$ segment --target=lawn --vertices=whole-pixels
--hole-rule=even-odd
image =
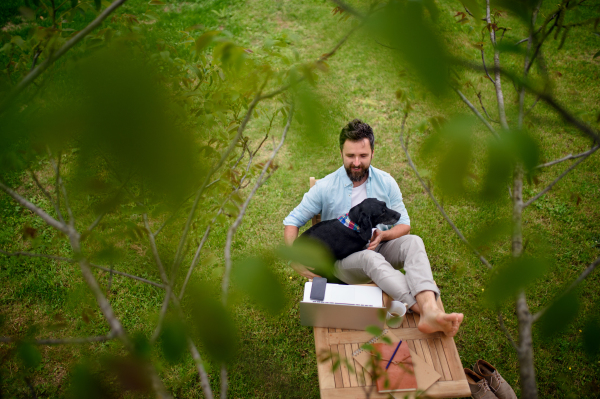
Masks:
[[[412,99],[413,110],[407,121],[408,148],[421,174],[431,178],[433,190],[450,217],[467,238],[475,240],[486,227],[511,219],[509,192],[494,202],[481,202],[472,196],[486,169],[482,157],[490,133],[479,123],[473,131],[475,157],[465,197],[448,197],[433,183],[437,161],[419,150],[434,131],[430,120],[471,112],[452,91],[438,98],[426,91],[408,67],[391,50],[358,29],[328,61],[328,72],[319,72],[315,89],[322,107],[322,123],[319,141],[295,119],[286,142],[275,161],[277,170],[257,192],[232,244],[233,261],[268,252],[283,242],[283,218],[301,201],[311,175],[319,179],[341,166],[337,135],[344,124],[356,117],[372,125],[376,139],[373,165],[390,173],[399,183],[411,221],[411,233],[422,236],[447,310],[465,313],[465,320],[455,340],[464,366],[470,368],[480,358],[492,363],[520,395],[517,356],[499,326],[495,311],[485,306],[483,298],[491,274],[453,232],[417,180],[398,141],[403,109],[396,95],[399,90]],[[315,60],[334,47],[355,23],[332,13],[334,3],[312,0],[267,1],[263,0],[165,1],[165,5],[149,6],[147,1],[129,0],[116,14],[140,15],[150,9],[157,18],[146,33],[151,41],[163,40],[175,55],[187,57],[180,33],[190,26],[201,25],[200,31],[225,30],[235,42],[257,54],[278,39],[289,45],[282,51],[304,61]],[[229,395],[233,398],[317,398],[319,394],[312,328],[300,326],[298,304],[305,281],[280,259],[274,261],[274,270],[287,299],[284,309],[275,317],[250,303],[234,285],[230,302],[240,341],[234,361],[229,365]],[[526,254],[543,254],[551,265],[545,274],[526,290],[532,313],[544,307],[600,255],[600,158],[595,153],[523,213]],[[86,289],[78,268],[68,263],[45,259],[0,256],[0,313],[2,317],[0,336],[71,337],[106,334],[109,329]],[[600,317],[600,278],[596,270],[578,287],[579,313],[560,335],[546,339],[534,328],[534,349],[539,398],[600,398],[600,358],[586,356],[581,338],[589,319]],[[79,345],[41,347],[41,363],[24,378],[12,344],[0,343],[0,397],[28,397],[34,389],[38,397],[66,397],[75,393],[70,378],[78,363],[93,363],[123,350],[117,341]],[[600,45],[590,26],[575,28],[559,51],[559,40],[550,42],[545,59],[555,84],[554,92],[564,105],[599,129],[600,93],[597,89],[600,58],[592,58]],[[0,193],[0,248],[7,251],[34,250],[65,256],[71,254],[66,241]],[[131,335],[151,336],[164,295],[158,288],[115,276],[106,292],[115,312]],[[590,143],[541,101],[530,114],[525,125],[540,147],[542,163],[587,150]],[[457,23],[456,12],[464,10],[458,1],[438,0],[438,27],[448,38],[451,51],[480,63],[480,51],[472,46],[480,25]],[[196,368],[190,355],[170,364],[156,347],[150,352],[168,389],[178,398],[203,397]],[[233,218],[227,216],[215,225],[192,278],[218,287],[222,273],[226,235]],[[114,268],[159,282],[147,242],[126,237],[118,242],[123,257]],[[481,72],[460,75],[463,92],[475,103],[479,91],[491,117],[495,119],[494,90]],[[4,174],[1,179],[40,206],[49,206],[27,173]],[[501,233],[481,249],[493,265],[499,265],[511,252],[510,233]],[[525,183],[524,197],[529,199],[565,170],[570,162],[543,169],[535,179]],[[167,253],[173,252],[183,220],[169,227],[157,245]],[[502,40],[513,44],[526,36],[514,17],[503,15],[502,24],[511,27]],[[247,133],[255,146],[269,125],[265,117],[251,120]],[[504,82],[509,121],[517,118],[518,99],[508,80]],[[514,304],[508,301],[502,308],[508,329],[518,337]],[[219,392],[219,364],[205,361],[214,392]],[[75,179],[75,155],[65,156],[65,180]],[[258,154],[260,161],[267,158],[275,144],[269,140]],[[520,71],[517,53],[506,57],[505,65]],[[38,230],[36,246],[27,238],[26,225]],[[47,162],[37,168],[43,179],[52,181]],[[67,73],[57,67],[55,79],[59,88]],[[192,231],[194,241],[200,241],[205,227],[199,226]],[[80,28],[94,17],[89,13],[76,22]],[[100,283],[109,286],[108,273],[97,273]],[[547,3],[539,13],[544,18],[555,5]],[[283,129],[277,122],[271,134],[278,139]],[[187,250],[184,262],[190,263],[194,251]],[[592,17],[596,11],[589,6],[583,16]],[[270,102],[263,109],[272,110],[278,103]],[[529,107],[535,99],[530,95],[525,102]],[[283,60],[274,67],[285,68]],[[114,393],[116,384],[106,389]]]

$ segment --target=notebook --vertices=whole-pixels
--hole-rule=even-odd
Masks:
[[[376,362],[378,373],[379,375],[376,381],[377,388],[379,393],[383,393],[401,391],[417,391],[417,382],[412,359],[407,342],[403,341],[399,345],[395,344],[390,345],[386,343],[377,343],[373,344],[374,349],[382,356]]]
[[[415,352],[409,347],[409,352],[412,360],[418,391],[425,391],[442,377],[437,371],[436,372],[433,366],[426,363],[424,359]],[[373,375],[371,362],[372,356],[370,352],[363,349],[359,349],[353,353],[353,357],[363,368],[366,371]],[[400,339],[388,329],[384,329],[382,334],[371,339],[368,343],[373,344],[384,343],[384,337],[387,337],[392,343],[392,353]]]

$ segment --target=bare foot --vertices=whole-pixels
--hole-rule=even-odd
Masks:
[[[462,323],[464,316],[462,313],[453,313],[447,314],[437,308],[435,311],[428,311],[421,314],[418,326],[418,330],[424,333],[432,333],[440,331],[449,337],[453,337],[457,333],[461,323]]]

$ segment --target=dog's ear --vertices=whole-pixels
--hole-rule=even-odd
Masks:
[[[372,226],[370,217],[364,212],[360,212],[357,221],[353,221],[360,227],[359,234],[365,241],[370,241],[372,234]]]

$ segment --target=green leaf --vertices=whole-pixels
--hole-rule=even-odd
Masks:
[[[376,326],[372,325],[366,327],[365,331],[376,337],[382,334],[382,329]]]
[[[321,243],[313,239],[301,236],[295,241],[293,246],[280,246],[276,251],[278,255],[286,259],[314,270],[315,274],[328,278],[333,278],[333,273],[334,259],[328,248]]]
[[[574,291],[573,291],[561,296],[553,301],[539,320],[540,328],[543,336],[547,338],[564,332],[577,316],[579,309],[579,303],[577,295]]]
[[[101,7],[101,0],[94,0],[94,3],[96,11],[100,11]]]
[[[283,287],[265,260],[260,258],[249,257],[243,260],[235,265],[232,272],[232,279],[234,283],[256,303],[270,313],[274,315],[280,312],[284,307],[286,302]]]
[[[187,348],[187,338],[184,323],[178,319],[169,319],[164,322],[161,334],[161,348],[164,355],[168,362],[172,363],[176,363],[182,360],[183,356]]]
[[[485,291],[484,300],[488,306],[498,306],[503,302],[508,299],[515,296],[520,290],[524,289],[531,284],[544,275],[548,268],[547,262],[541,259],[524,256],[515,260],[511,259],[504,265],[496,270],[489,282]]]
[[[218,362],[227,362],[233,360],[237,351],[238,341],[237,331],[232,318],[229,312],[206,283],[194,283],[187,288],[186,308],[191,317],[195,334],[202,343],[204,349],[210,358]]]
[[[594,359],[600,355],[600,340],[597,338],[600,337],[600,317],[594,316],[588,319],[583,329],[583,334],[582,336],[584,349],[586,354],[589,358]]]
[[[600,51],[596,52],[593,56],[592,59],[594,59],[600,56]]]
[[[17,345],[17,352],[19,357],[27,369],[35,369],[40,363],[42,358],[41,354],[37,348],[33,345],[27,342],[23,342]]]
[[[211,44],[214,38],[219,34],[220,34],[220,31],[208,31],[210,32],[206,32],[196,39],[196,51],[199,53],[210,44]]]

